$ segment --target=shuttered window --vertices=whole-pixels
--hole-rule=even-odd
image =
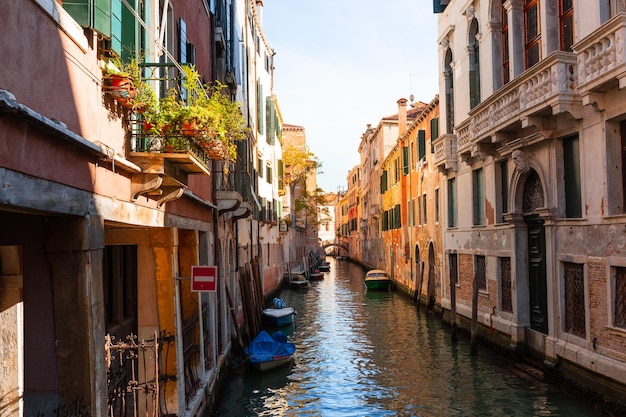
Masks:
[[[419,130],[418,133],[418,160],[421,160],[425,158],[426,152],[426,131],[424,130]]]

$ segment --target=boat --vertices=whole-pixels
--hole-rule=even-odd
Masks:
[[[320,280],[324,279],[324,274],[318,269],[316,269],[309,273],[309,278],[311,281],[316,280]]]
[[[303,275],[305,274],[290,274],[289,277],[289,284],[291,288],[298,289],[302,289],[310,287],[310,283],[308,279]]]
[[[287,341],[286,335],[281,330],[271,335],[267,331],[262,330],[244,351],[247,356],[246,361],[251,368],[261,371],[266,371],[291,362],[294,356],[296,348],[294,344]]]
[[[327,272],[330,271],[330,263],[326,261],[322,261],[318,267],[319,271],[323,272]]]
[[[387,290],[391,281],[391,280],[385,271],[376,269],[367,272],[364,280],[366,288],[369,290]]]
[[[278,298],[274,298],[273,300],[275,308],[267,308],[262,311],[262,319],[264,323],[271,326],[278,327],[285,326],[293,323],[296,312],[293,307],[287,307],[285,303],[282,299]]]

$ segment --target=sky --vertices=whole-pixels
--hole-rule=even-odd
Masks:
[[[437,36],[436,15],[432,12],[432,0],[264,0],[262,15],[263,32],[271,48],[276,52],[275,58],[274,88],[284,123],[304,127],[309,148],[321,162],[321,173],[317,176],[318,187],[327,192],[336,192],[338,187],[347,188],[347,173],[361,161],[358,150],[361,137],[370,123],[375,128],[383,117],[397,114],[397,101],[401,98],[410,99],[411,93],[417,101],[428,103],[438,94]]]

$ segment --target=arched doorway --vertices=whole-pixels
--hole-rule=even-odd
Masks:
[[[545,200],[541,180],[535,170],[530,169],[524,184],[522,207],[525,223],[527,227],[527,233],[529,301],[531,329],[548,335],[548,317],[546,259],[544,220],[537,213],[537,209],[545,207]]]
[[[435,255],[434,246],[431,241],[429,245],[428,258],[429,263],[428,270],[428,285],[427,294],[428,306],[428,310],[434,309],[435,301],[436,297],[435,296],[436,267],[435,262]]]

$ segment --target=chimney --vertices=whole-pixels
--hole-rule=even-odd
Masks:
[[[256,10],[257,20],[260,26],[262,26],[262,10],[264,5],[262,0],[256,0]]]
[[[407,99],[402,98],[397,101],[398,105],[398,119],[399,137],[403,136],[406,132],[407,128]]]

